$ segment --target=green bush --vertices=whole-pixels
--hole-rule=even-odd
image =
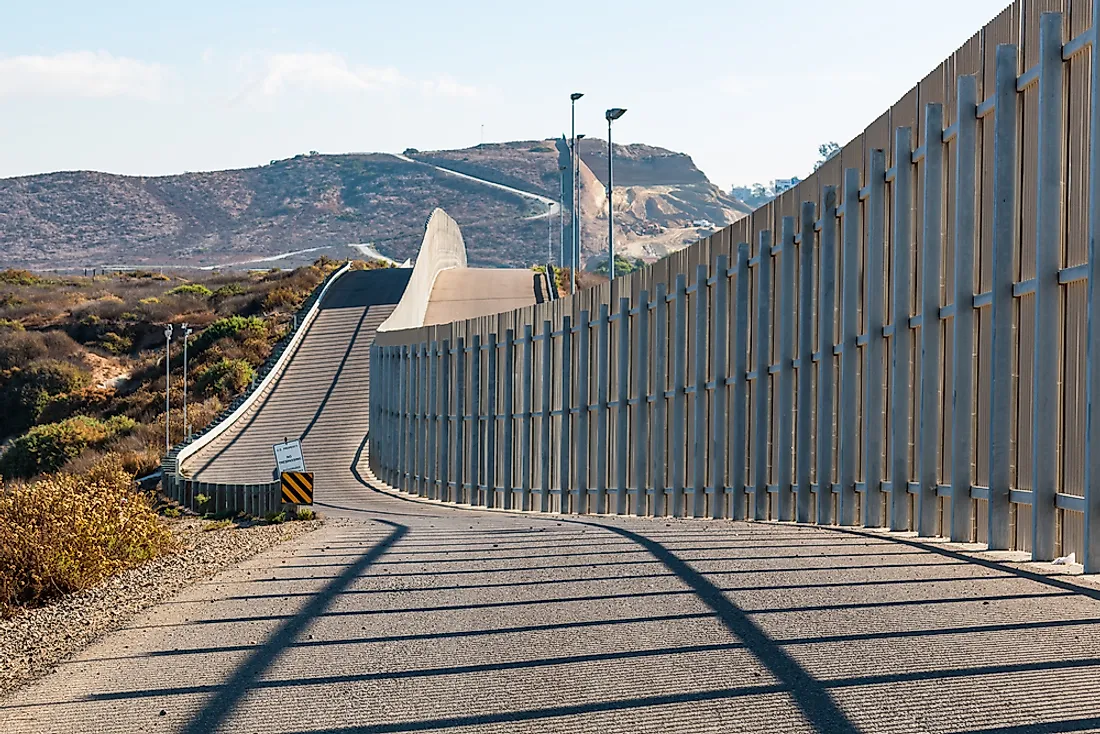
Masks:
[[[84,388],[90,383],[90,374],[68,363],[52,360],[43,360],[24,369],[15,369],[10,379],[0,389],[0,435],[9,436],[23,431],[36,422],[51,397],[68,393]]]
[[[0,486],[0,569],[0,617],[11,616],[19,607],[34,606],[55,597],[94,586],[109,576],[174,549],[176,545],[166,525],[160,521],[153,509],[152,497],[134,490],[132,478],[115,457],[106,457],[83,474],[60,474],[31,483]]]
[[[100,345],[106,350],[115,354],[121,354],[129,352],[132,348],[133,344],[132,339],[120,335],[115,332],[107,332],[100,340]]]
[[[190,295],[202,298],[208,298],[213,295],[213,291],[204,285],[200,284],[185,284],[173,288],[167,291],[165,295]]]
[[[136,428],[136,422],[124,416],[116,416],[104,421],[85,416],[75,416],[60,422],[37,426],[13,441],[0,458],[0,475],[9,478],[28,478],[39,474],[56,472],[87,449],[101,446],[111,439],[128,434]]]
[[[265,322],[260,317],[254,316],[245,317],[236,315],[217,320],[205,329],[198,337],[194,343],[194,347],[196,354],[203,351],[222,338],[242,336],[263,336],[266,332]]]
[[[224,298],[232,296],[241,295],[245,293],[245,289],[240,285],[236,283],[230,283],[217,288],[213,293],[214,298]]]
[[[0,318],[0,329],[4,329],[21,332],[26,331],[21,322],[12,319]]]
[[[41,278],[25,270],[8,268],[0,272],[0,283],[12,285],[35,285],[41,282]]]
[[[205,397],[215,396],[225,399],[240,393],[250,384],[255,375],[252,367],[245,359],[222,359],[201,371],[197,376],[196,387],[199,393]]]

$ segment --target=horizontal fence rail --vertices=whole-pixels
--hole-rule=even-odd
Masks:
[[[635,274],[552,303],[459,323],[389,333],[374,346],[370,461],[377,477],[395,487],[439,500],[483,506],[561,512],[744,518],[880,527],[1029,552],[1039,561],[1074,552],[1090,572],[1100,572],[1100,411],[1091,409],[1100,398],[1100,255],[1096,244],[1100,215],[1100,74],[1100,57],[1091,23],[1100,1],[1065,0],[1013,4],[807,180],[723,231]]]

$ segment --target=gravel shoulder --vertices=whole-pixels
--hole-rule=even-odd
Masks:
[[[212,577],[218,572],[283,542],[295,539],[320,527],[322,521],[292,522],[277,525],[235,526],[209,531],[203,529],[210,522],[196,519],[170,520],[173,533],[180,542],[181,550],[115,576],[96,588],[83,591],[42,607],[28,610],[10,619],[0,621],[0,697],[45,674],[72,655],[98,639],[122,626],[137,613],[173,597],[190,584]]]

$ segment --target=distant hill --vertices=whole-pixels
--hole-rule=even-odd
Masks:
[[[441,169],[437,166],[557,201],[560,161],[566,160],[561,140],[489,144],[459,151],[407,152],[407,157],[384,154],[303,155],[255,168],[157,177],[134,177],[92,172],[68,172],[0,179],[0,259],[5,265],[43,269],[132,266],[224,267],[246,264],[294,265],[325,253],[333,257],[360,256],[367,244],[399,261],[415,254],[426,218],[436,206],[446,209],[463,227],[473,266],[524,266],[546,260],[546,202]],[[616,216],[622,226],[622,242],[628,254],[654,258],[706,234],[704,221],[718,227],[742,215],[748,208],[720,192],[684,155],[648,146],[616,147]],[[600,181],[605,144],[586,140],[582,148],[584,250],[606,246],[606,191]],[[556,253],[559,222],[550,224]]]

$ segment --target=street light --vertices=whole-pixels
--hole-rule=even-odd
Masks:
[[[609,257],[609,279],[613,280],[615,276],[614,267],[614,241],[612,195],[613,185],[613,158],[612,135],[612,122],[620,118],[627,110],[623,108],[611,108],[606,111],[605,116],[608,123],[608,180],[607,189],[608,211]]]
[[[579,142],[586,137],[583,133],[575,135],[575,160],[576,170],[574,196],[574,225],[573,252],[572,257],[573,261],[572,276],[572,292],[576,292],[576,269],[580,267],[580,259],[581,249],[580,245],[581,235],[580,201],[579,196],[580,191],[579,160]]]
[[[548,227],[547,262],[548,264],[552,263],[552,214],[553,202],[549,200],[546,202],[548,209],[547,215]]]
[[[559,197],[559,216],[560,224],[559,247],[559,266],[565,268],[564,237],[564,173],[567,167],[562,164],[559,168],[559,178],[560,182]]]
[[[577,139],[575,127],[575,102],[583,97],[583,93],[575,92],[570,95],[571,103],[571,133],[570,156],[571,183],[572,201],[572,217],[571,238],[572,242],[571,253],[572,292],[576,290],[575,274],[576,260],[573,255],[579,251],[576,246],[579,233],[577,210]]]
[[[188,338],[193,331],[186,322],[182,324],[183,346],[183,415],[185,440],[189,440],[191,435],[190,426],[188,420],[188,383],[187,379],[188,367]]]
[[[163,331],[166,338],[166,356],[165,360],[166,368],[166,379],[165,396],[166,414],[165,418],[166,426],[165,432],[166,448],[166,452],[171,450],[170,431],[170,341],[172,336],[173,328],[172,324],[168,324]]]

